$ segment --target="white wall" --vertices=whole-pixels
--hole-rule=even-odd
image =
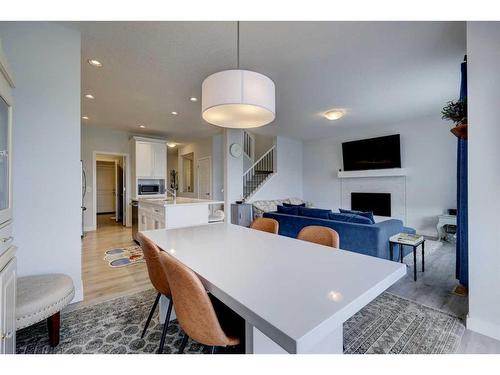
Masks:
[[[500,340],[500,271],[500,201],[499,197],[500,187],[500,148],[498,144],[500,139],[500,127],[498,115],[500,92],[500,22],[467,22],[467,33],[468,82],[469,156],[468,194],[469,210],[469,315],[467,321],[467,328]]]
[[[94,209],[93,186],[94,182],[93,171],[93,160],[95,152],[126,154],[130,154],[129,134],[127,132],[91,126],[81,125],[81,156],[87,177],[87,193],[85,197],[84,203],[87,208],[84,218],[84,225],[87,230],[96,230],[96,217]],[[128,173],[126,184],[131,192],[131,173]],[[127,225],[131,225],[129,205],[127,203]],[[130,156],[128,162],[130,164]]]
[[[251,197],[250,201],[278,199],[293,197],[303,198],[303,142],[299,140],[295,140],[290,138],[278,136],[276,137],[277,155],[276,165],[277,169],[277,173],[273,176]]]
[[[395,134],[401,134],[402,167],[409,169],[406,179],[406,190],[408,226],[416,228],[418,232],[432,236],[436,236],[437,216],[443,213],[447,208],[456,208],[456,138],[449,132],[450,124],[441,119],[439,114],[390,126],[376,126],[372,128],[339,130],[339,136],[336,137],[304,142],[304,149],[303,175],[304,183],[304,197],[307,201],[311,201],[316,207],[329,208],[336,210],[341,206],[341,180],[337,178],[337,172],[342,166],[342,158],[341,143],[346,141]],[[457,80],[460,73],[457,69]]]
[[[14,94],[13,165],[13,206],[15,243],[18,247],[18,270],[19,276],[55,272],[65,273],[72,277],[76,289],[75,302],[83,298],[81,274],[81,243],[80,239],[81,217],[80,160],[80,33],[56,24],[41,22],[0,22],[0,33],[5,51],[16,78]]]

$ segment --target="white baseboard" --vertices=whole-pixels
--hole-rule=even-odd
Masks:
[[[96,231],[96,226],[94,225],[92,226],[84,227],[84,232]]]
[[[468,316],[466,320],[466,325],[467,329],[495,339],[500,341],[500,325],[492,323],[479,319]]]

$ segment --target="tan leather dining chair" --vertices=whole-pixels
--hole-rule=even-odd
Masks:
[[[277,220],[270,218],[257,218],[251,223],[250,228],[270,233],[277,234],[278,234],[279,228],[279,224]]]
[[[318,226],[307,226],[302,228],[298,235],[297,234],[297,239],[315,243],[336,248],[338,248],[339,244],[339,237],[338,233],[334,230],[328,227]]]
[[[158,349],[160,355],[163,351],[166,333],[168,328],[173,304],[171,292],[166,273],[166,271],[160,259],[160,255],[162,252],[155,243],[150,240],[140,233],[138,233],[137,237],[143,252],[147,267],[149,277],[152,284],[158,293],[147,320],[141,336],[142,339],[144,337],[160,298],[162,294],[169,299],[169,303],[166,317],[160,341],[160,345]]]
[[[190,338],[204,345],[211,347],[211,353],[215,353],[215,347],[237,346],[240,342],[239,337],[228,336],[221,326],[213,305],[206,290],[197,275],[189,268],[173,257],[163,251],[160,255],[162,262],[167,272],[168,279],[171,289],[177,318],[181,327],[185,333],[178,353],[183,353],[189,337]]]

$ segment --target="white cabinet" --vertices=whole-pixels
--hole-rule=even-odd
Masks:
[[[16,316],[15,310],[16,302],[16,258],[12,258],[2,270],[0,270],[0,354],[15,354],[15,349]]]
[[[150,179],[166,179],[166,157],[167,159],[166,143],[154,141],[153,142],[143,141],[136,141],[135,153],[136,155],[136,174],[137,178]]]

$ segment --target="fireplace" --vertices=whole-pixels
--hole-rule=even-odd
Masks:
[[[351,192],[351,209],[359,211],[370,211],[374,213],[374,215],[390,217],[391,215],[391,193],[371,193]]]

